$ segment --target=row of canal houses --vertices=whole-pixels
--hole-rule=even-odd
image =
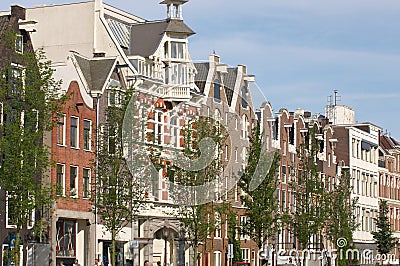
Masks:
[[[10,11],[0,12],[0,34],[8,28],[14,29],[27,49],[43,49],[55,70],[55,78],[62,80],[62,92],[70,96],[63,109],[57,116],[57,124],[46,139],[54,164],[51,169],[49,182],[59,185],[58,198],[51,216],[47,244],[33,243],[29,253],[31,261],[41,261],[37,265],[57,265],[61,262],[70,266],[76,258],[83,265],[94,265],[96,258],[108,265],[111,238],[93,209],[91,198],[92,185],[97,181],[92,165],[96,158],[96,139],[98,130],[105,121],[106,106],[119,104],[120,96],[129,87],[135,87],[140,93],[136,105],[147,104],[155,108],[147,129],[154,135],[153,143],[161,147],[180,147],[183,141],[182,126],[190,117],[202,115],[211,116],[225,126],[232,125],[231,140],[221,152],[226,161],[233,160],[229,165],[231,174],[238,173],[245,166],[251,129],[257,122],[262,127],[267,149],[279,151],[281,157],[278,174],[279,184],[276,194],[281,210],[291,210],[294,201],[290,183],[292,171],[300,163],[295,150],[307,137],[312,127],[321,143],[318,155],[318,170],[329,191],[339,179],[342,168],[350,170],[353,190],[352,197],[359,197],[356,216],[360,225],[353,236],[356,248],[377,250],[371,234],[376,228],[373,218],[377,216],[380,198],[387,199],[390,207],[389,215],[396,237],[400,238],[400,144],[372,123],[355,123],[353,109],[340,105],[328,105],[324,116],[299,109],[292,112],[283,108],[276,112],[268,101],[259,106],[252,106],[251,85],[256,78],[249,74],[245,65],[229,66],[221,62],[219,55],[211,54],[207,61],[194,63],[189,54],[188,39],[195,32],[184,23],[182,6],[189,0],[165,0],[161,2],[167,8],[167,18],[159,21],[149,21],[104,3],[100,0],[86,2],[24,8],[15,4]],[[141,265],[148,259],[153,266],[159,261],[167,265],[194,265],[190,250],[181,236],[180,224],[172,214],[175,207],[166,185],[165,175],[160,171],[157,186],[146,192],[147,207],[141,210],[136,221],[125,228],[118,236],[118,253],[117,265]],[[220,227],[210,237],[207,249],[200,249],[199,265],[212,266],[228,266],[228,224],[223,216]],[[13,226],[8,215],[7,201],[2,200],[0,207],[0,240],[2,244],[1,265],[10,265]],[[238,234],[241,242],[242,260],[252,266],[260,265],[257,244],[246,235]],[[237,227],[246,219],[240,189],[235,185],[230,191],[218,196],[228,199],[237,216]],[[283,228],[271,243],[277,248],[291,249],[296,247],[297,239],[289,228]],[[183,110],[178,117],[172,117],[168,111],[178,106]],[[318,243],[320,239],[315,235],[311,243]],[[2,56],[9,56],[1,46]],[[331,244],[324,242],[325,248],[332,248]],[[0,190],[0,196],[5,199],[5,192]],[[286,262],[277,260],[278,265]]]

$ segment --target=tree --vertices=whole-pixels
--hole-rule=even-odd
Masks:
[[[276,191],[278,184],[276,176],[276,171],[279,165],[279,155],[276,153],[267,153],[263,148],[263,139],[260,132],[260,128],[257,124],[253,129],[249,139],[250,143],[249,157],[247,165],[239,181],[239,187],[246,193],[241,198],[246,208],[246,215],[248,218],[246,223],[243,227],[244,232],[252,238],[257,244],[259,249],[262,249],[265,241],[276,234],[279,229],[279,223],[280,217],[279,212],[279,208],[276,197]],[[254,188],[251,185],[257,179],[258,186]]]
[[[229,243],[233,245],[233,260],[232,258],[233,263],[242,261],[241,247],[241,243],[239,239],[236,238],[237,234],[237,231],[241,229],[237,227],[237,215],[232,211],[230,211],[228,215],[228,227],[229,233],[228,231],[229,237]]]
[[[290,217],[290,222],[297,238],[302,248],[305,249],[309,248],[310,241],[311,237],[318,234],[321,236],[323,229],[328,218],[329,202],[329,195],[326,191],[323,183],[317,168],[317,157],[319,149],[319,142],[315,137],[316,128],[310,128],[308,137],[304,142],[300,144],[297,150],[297,155],[299,159],[299,171],[297,182],[292,182],[292,190],[295,196],[295,209]]]
[[[93,197],[94,210],[100,217],[101,221],[104,226],[111,234],[111,265],[115,266],[116,260],[116,240],[118,233],[122,231],[124,227],[133,221],[133,217],[138,211],[142,205],[144,197],[144,192],[136,176],[144,173],[135,168],[137,172],[133,173],[129,168],[124,153],[124,147],[126,147],[123,131],[123,122],[125,113],[129,102],[134,92],[132,88],[129,88],[124,95],[120,106],[115,105],[107,107],[105,114],[106,118],[104,123],[100,125],[100,131],[98,135],[96,170],[95,198]]]
[[[378,245],[378,250],[381,255],[388,254],[396,245],[398,241],[393,237],[393,232],[391,228],[391,224],[387,214],[389,210],[387,205],[387,201],[383,200],[380,200],[379,212],[379,216],[376,218],[374,218],[376,225],[378,229],[376,232],[372,232],[373,237]],[[383,262],[381,260],[381,265]]]
[[[344,252],[349,249],[353,249],[353,233],[358,226],[354,210],[357,204],[358,198],[351,199],[352,187],[350,184],[351,181],[349,171],[343,169],[338,184],[335,184],[334,188],[330,196],[330,201],[328,215],[329,219],[327,219],[326,232],[327,237],[338,249],[342,249]],[[338,265],[347,265],[356,263],[352,257],[350,262],[346,257],[339,258]],[[346,246],[337,246],[337,241],[342,238],[346,239]],[[339,252],[337,253],[346,254]]]
[[[58,95],[60,83],[52,78],[53,71],[51,67],[51,63],[47,61],[42,51],[33,52],[29,47],[24,47],[23,54],[15,53],[16,33],[12,31],[6,31],[5,35],[1,36],[5,46],[2,48],[11,51],[9,55],[1,58],[0,81],[0,101],[2,109],[0,127],[0,174],[1,178],[0,185],[5,194],[8,211],[8,223],[15,226],[15,240],[12,255],[14,264],[19,266],[20,260],[19,246],[23,244],[23,265],[27,262],[26,246],[29,232],[28,227],[35,225],[35,220],[39,221],[37,225],[41,227],[49,222],[45,215],[50,212],[51,206],[55,199],[55,188],[50,185],[46,172],[51,163],[49,149],[43,142],[43,138],[46,131],[50,131],[54,124],[52,120],[53,114],[59,110],[65,98]],[[43,232],[39,229],[35,237],[42,236]]]
[[[224,219],[227,219],[226,214],[227,206],[220,194],[214,192],[215,187],[211,187],[210,184],[217,184],[224,167],[221,158],[221,150],[220,148],[226,139],[224,130],[218,125],[219,121],[215,121],[211,118],[201,117],[189,121],[183,130],[184,134],[184,148],[181,154],[192,161],[201,158],[202,152],[209,160],[207,166],[199,170],[191,171],[175,165],[173,165],[166,170],[171,186],[169,191],[175,191],[174,185],[183,185],[188,190],[183,193],[186,199],[176,198],[175,201],[184,203],[179,206],[176,215],[177,219],[180,221],[182,230],[188,241],[188,245],[194,250],[193,259],[195,262],[200,258],[197,253],[201,244],[204,252],[207,248],[207,238],[216,230],[220,230]],[[200,146],[201,139],[211,138],[216,145],[201,151]],[[197,199],[206,197],[210,197],[210,202],[198,204]],[[179,193],[171,193],[171,196],[176,195],[182,195],[182,191]],[[204,189],[196,190],[203,185],[205,185]]]

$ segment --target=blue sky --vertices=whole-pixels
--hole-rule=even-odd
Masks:
[[[244,1],[233,0],[190,0],[184,7],[184,18],[188,25],[198,33],[190,39],[190,50],[193,60],[205,60],[214,49],[223,62],[231,65],[244,64],[248,66],[248,72],[256,75],[257,84],[262,90],[277,112],[282,106],[292,110],[299,108],[322,113],[327,102],[327,96],[333,94],[333,90],[338,89],[342,100],[338,104],[344,104],[356,109],[356,121],[361,122],[368,121],[380,126],[394,137],[400,140],[400,57],[400,35],[398,31],[400,27],[400,1],[396,0],[251,0]],[[107,3],[150,20],[165,18],[165,8],[158,4],[161,0],[108,0]],[[10,4],[15,3],[28,7],[43,3],[48,4],[64,3],[68,0],[3,0],[0,4],[0,10],[8,10]]]

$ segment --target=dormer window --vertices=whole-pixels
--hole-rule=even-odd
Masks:
[[[247,89],[248,88],[244,87],[242,89],[242,108],[246,108],[248,107],[247,96]]]
[[[213,83],[214,91],[214,99],[216,102],[220,102],[221,100],[220,92],[221,86],[219,81],[218,80],[214,80],[214,85]]]
[[[15,49],[17,53],[23,53],[23,37],[22,35],[18,35],[16,36],[15,45]]]

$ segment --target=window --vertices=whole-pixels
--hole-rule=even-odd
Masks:
[[[75,257],[76,255],[76,225],[75,221],[59,219],[56,223],[56,256],[67,257]]]
[[[171,57],[177,59],[184,59],[184,46],[185,44],[181,42],[171,42]]]
[[[16,220],[19,215],[20,215],[18,211],[14,206],[17,206],[17,202],[20,200],[18,198],[6,192],[6,207],[5,205],[6,211],[5,216],[6,224],[6,228],[16,228],[17,225]],[[34,225],[35,217],[35,211],[34,209],[30,211],[32,212],[28,218],[27,225],[27,229],[32,229]],[[30,198],[31,206],[32,208],[34,203],[33,204],[34,200],[31,196],[28,195],[28,198]]]
[[[246,234],[245,230],[245,227],[247,223],[247,216],[240,216],[240,229],[241,227],[240,234],[240,239],[247,239],[250,237]]]
[[[242,118],[242,138],[244,138],[244,139],[248,137],[248,119],[246,115],[243,115]]]
[[[235,162],[238,162],[238,149],[236,146],[235,151]]]
[[[70,166],[70,196],[73,197],[78,197],[78,167],[74,166]]]
[[[215,251],[214,254],[214,264],[212,265],[216,266],[220,266],[222,265],[221,252],[219,251]]]
[[[57,189],[56,187],[57,194],[58,196],[65,195],[65,166],[62,164],[57,164],[56,169],[56,175],[57,181],[56,179]]]
[[[84,141],[84,150],[91,150],[91,124],[92,124],[90,120],[84,120],[84,137],[83,135]]]
[[[221,97],[220,93],[221,87],[220,82],[217,80],[215,80],[213,84],[214,90],[214,99],[216,102],[220,102],[221,101]]]
[[[175,117],[172,117],[170,121],[170,133],[171,135],[170,144],[174,147],[180,148],[180,135],[179,122],[179,118]]]
[[[60,145],[65,145],[65,114],[58,113],[57,116],[57,144]]]
[[[164,117],[162,111],[158,110],[155,110],[154,129],[154,140],[156,144],[162,144],[164,143],[163,139],[164,141],[163,135],[164,137]]]
[[[23,40],[24,40],[22,35],[17,35],[16,37],[15,44],[15,48],[16,52],[21,53],[23,53],[23,43],[24,45]]]
[[[282,208],[282,212],[284,212],[286,209],[286,193],[283,189],[282,192],[282,200],[281,204]]]
[[[241,93],[242,93],[241,98],[242,96],[242,108],[246,108],[248,107],[247,96],[247,88],[245,87],[243,87]]]
[[[217,212],[215,212],[214,217],[215,222],[215,226],[214,237],[217,238],[221,238],[221,228],[222,224],[221,215]]]
[[[272,132],[273,138],[274,140],[278,140],[279,136],[279,119],[280,118],[276,117],[272,127]]]
[[[332,154],[328,153],[328,167],[331,167],[331,155]]]
[[[250,249],[246,248],[242,248],[241,250],[242,258],[243,262],[244,262],[248,263],[250,260]]]
[[[295,143],[295,125],[293,122],[292,125],[289,129],[289,143],[290,145],[294,145]]]
[[[170,83],[173,84],[178,85],[187,84],[187,73],[188,75],[187,66],[184,64],[172,63],[169,68],[170,70],[171,78]]]
[[[24,85],[24,72],[21,67],[21,66],[13,64],[12,63],[11,70],[11,75],[10,79],[11,89],[11,94],[16,95],[21,91],[23,91]]]
[[[70,146],[73,148],[78,148],[78,123],[79,119],[76,117],[71,117],[70,122]]]
[[[287,143],[284,139],[283,144],[282,151],[282,155],[285,156],[286,154],[287,147]]]
[[[286,181],[286,176],[287,170],[285,165],[283,165],[282,168],[282,182],[285,183]]]
[[[111,106],[120,106],[122,102],[122,94],[118,91],[116,89],[112,89],[108,94],[108,105]]]
[[[90,169],[86,168],[84,168],[83,171],[83,197],[85,198],[89,198],[90,196],[90,179],[91,175],[90,173]]]
[[[16,206],[17,199],[13,196],[7,193],[6,194],[6,228],[16,228],[16,222],[15,218],[17,217],[17,210],[12,206]]]

